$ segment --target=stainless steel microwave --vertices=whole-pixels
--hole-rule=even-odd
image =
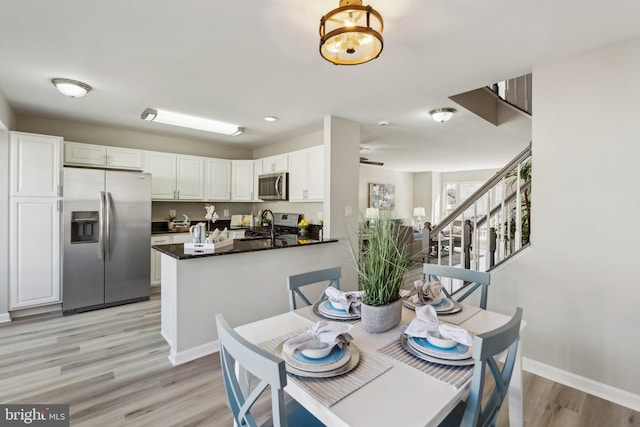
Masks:
[[[288,172],[281,172],[277,173],[273,173],[260,175],[258,179],[258,198],[264,200],[288,200],[289,196],[288,176]]]

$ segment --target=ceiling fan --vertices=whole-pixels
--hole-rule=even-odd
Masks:
[[[366,164],[378,166],[382,166],[385,164],[382,162],[378,162],[369,160],[369,159],[364,157],[360,157],[359,160],[360,164]]]

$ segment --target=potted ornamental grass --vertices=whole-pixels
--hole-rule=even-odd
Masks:
[[[369,225],[364,227],[362,231],[364,238],[358,256],[352,251],[357,269],[362,295],[361,315],[364,328],[369,332],[380,333],[395,327],[400,322],[402,310],[402,304],[399,292],[402,288],[404,276],[412,262],[408,246],[399,246],[401,229],[389,219],[380,219]]]

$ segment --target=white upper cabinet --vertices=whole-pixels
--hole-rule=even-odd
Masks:
[[[253,182],[254,160],[232,160],[232,201],[253,201]]]
[[[262,174],[266,174],[274,172],[280,172],[289,170],[289,154],[282,154],[261,159],[262,165]]]
[[[72,165],[95,166],[109,168],[128,169],[141,170],[143,167],[143,152],[139,150],[123,148],[80,143],[66,141],[64,144],[64,163],[68,165]]]
[[[293,202],[321,202],[324,198],[324,146],[319,146],[312,148],[289,153],[290,164],[289,175],[289,200]]]
[[[231,200],[231,160],[209,158],[207,162],[206,197],[207,200]]]
[[[258,190],[259,192],[259,177],[263,172],[263,164],[262,160],[255,160],[254,163],[253,181],[254,195],[254,201],[262,201],[259,197]]]
[[[152,200],[204,200],[204,184],[205,158],[201,157],[180,155],[158,152],[145,152],[145,166],[144,171],[152,174]]]
[[[324,146],[318,146],[307,150],[307,164],[308,168],[307,183],[307,200],[309,201],[313,200],[320,201],[324,200]]]
[[[62,152],[63,139],[59,137],[15,132],[11,132],[10,163],[10,188],[11,196],[22,197],[61,197]]]
[[[144,171],[152,174],[152,199],[167,200],[176,198],[176,155],[167,153],[155,152],[146,152],[145,167]]]
[[[177,199],[184,200],[204,200],[205,164],[205,159],[201,157],[176,155],[177,173],[177,179],[176,183]]]

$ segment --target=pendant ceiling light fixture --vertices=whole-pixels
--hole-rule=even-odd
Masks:
[[[432,110],[429,113],[432,117],[435,120],[439,122],[445,122],[452,118],[452,117],[456,111],[456,109],[450,108],[440,108]]]
[[[62,78],[55,78],[51,80],[51,81],[58,90],[62,94],[69,97],[78,98],[82,97],[88,93],[92,88],[87,84],[74,80]]]
[[[383,18],[376,10],[369,6],[363,6],[361,0],[340,0],[339,7],[329,12],[320,19],[320,53],[323,58],[337,65],[355,65],[367,62],[378,57],[383,49]]]
[[[238,136],[244,132],[244,128],[233,124],[183,114],[148,108],[140,115],[142,119],[166,124],[216,133],[233,136]]]

